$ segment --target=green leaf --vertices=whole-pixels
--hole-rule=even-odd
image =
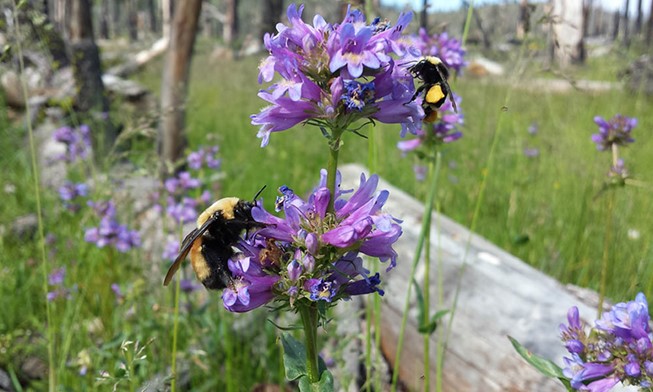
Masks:
[[[418,331],[423,334],[431,335],[437,329],[438,321],[445,315],[450,311],[446,308],[445,310],[441,310],[435,313],[430,319],[428,324],[423,324],[419,326]]]
[[[309,381],[308,376],[304,376],[299,379],[299,388],[301,392],[330,392],[334,391],[334,382],[332,374],[326,369],[321,372],[321,376],[320,380],[316,383],[311,384]]]
[[[548,377],[561,379],[561,381],[566,379],[562,372],[562,369],[557,365],[551,361],[535,355],[529,351],[516,340],[508,335],[508,339],[509,339],[516,350],[529,364]]]
[[[321,357],[318,358],[318,370],[320,373],[320,381],[311,385],[309,381],[306,366],[306,351],[303,343],[294,338],[291,334],[283,333],[281,337],[282,344],[284,351],[284,364],[286,375],[286,379],[290,381],[298,381],[300,386],[300,391],[317,391],[326,392],[333,391],[333,377],[326,367],[325,363]]]
[[[283,356],[286,375],[286,379],[290,381],[296,380],[304,375],[307,379],[306,358],[306,353],[304,345],[293,337],[293,336],[287,333],[283,333],[281,336],[281,340],[284,352]]]
[[[530,238],[528,234],[522,233],[524,234],[518,234],[514,236],[513,235],[512,242],[513,244],[518,245],[522,245],[527,244],[530,240]]]
[[[300,326],[294,326],[284,327],[277,324],[273,321],[271,319],[267,319],[267,321],[278,329],[282,331],[289,331],[300,330],[303,328]]]

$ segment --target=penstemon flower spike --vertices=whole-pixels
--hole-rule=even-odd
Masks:
[[[282,78],[265,90],[259,91],[259,96],[271,104],[252,117],[252,124],[260,126],[258,137],[262,139],[261,146],[267,146],[271,133],[286,130],[300,123],[318,126],[333,139],[337,139],[339,130],[349,130],[350,126],[359,120],[402,124],[402,136],[408,132],[415,133],[419,127],[424,113],[417,103],[410,101],[415,88],[411,75],[393,59],[392,55],[403,56],[405,51],[399,40],[406,26],[412,18],[412,13],[400,14],[395,26],[380,23],[377,19],[367,26],[364,15],[358,10],[349,9],[342,23],[328,24],[319,14],[314,18],[313,25],[306,24],[301,18],[303,7],[292,4],[288,7],[287,16],[291,26],[277,25],[278,33],[274,35],[266,34],[263,41],[270,54],[260,65],[259,82],[271,82],[277,72]]]

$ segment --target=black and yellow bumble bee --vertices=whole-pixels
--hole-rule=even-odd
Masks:
[[[449,77],[449,71],[440,58],[433,56],[426,56],[407,69],[412,74],[414,78],[421,81],[422,85],[417,88],[413,96],[409,102],[415,100],[420,93],[425,92],[422,105],[425,115],[424,122],[433,122],[437,120],[438,116],[437,109],[443,105],[448,97],[450,100],[455,111],[457,112],[457,107],[452,95],[451,89],[447,81]]]
[[[264,226],[252,218],[252,209],[257,203],[243,200],[236,197],[228,197],[216,201],[198,216],[197,223],[197,228],[191,231],[182,242],[179,254],[169,269],[164,280],[164,286],[168,285],[184,260],[189,253],[192,267],[198,279],[207,289],[220,290],[229,286],[233,279],[228,267],[228,260],[235,254],[232,246],[236,244],[243,230],[248,230]]]

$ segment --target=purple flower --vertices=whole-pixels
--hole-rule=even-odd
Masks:
[[[110,287],[114,294],[117,300],[121,301],[124,297],[124,295],[121,290],[120,286],[116,283],[112,283]]]
[[[64,283],[66,270],[65,267],[61,267],[52,271],[48,277],[48,285],[51,286],[52,291],[46,292],[46,297],[47,301],[53,301],[59,298],[63,298],[70,299],[71,295],[72,289],[64,287]],[[73,290],[75,287],[73,285]]]
[[[620,145],[624,146],[630,143],[634,142],[634,140],[631,136],[631,131],[637,124],[637,119],[626,117],[618,114],[608,121],[599,116],[594,117],[594,121],[599,127],[599,132],[592,135],[592,140],[597,146],[597,150],[602,151],[611,150],[613,145]]]
[[[180,193],[184,193],[189,190],[197,188],[201,186],[201,181],[198,179],[192,177],[190,173],[186,172],[181,172],[175,177],[169,178],[165,180],[164,185],[168,193],[172,195]]]
[[[58,190],[60,198],[63,202],[65,208],[72,212],[76,212],[80,209],[80,205],[74,202],[77,199],[88,195],[88,185],[81,183],[74,183],[67,181]]]
[[[523,151],[524,155],[529,158],[534,158],[538,156],[539,156],[539,149],[537,148],[524,148]]]
[[[65,126],[58,129],[54,132],[53,136],[55,140],[65,145],[66,152],[58,158],[68,163],[73,163],[79,159],[84,160],[90,156],[92,149],[90,130],[87,125],[81,125],[76,128]]]
[[[200,170],[205,164],[208,169],[218,169],[221,163],[220,159],[217,158],[217,154],[219,149],[217,145],[212,147],[202,147],[196,151],[189,153],[187,157],[187,162],[189,167],[194,170]]]
[[[162,254],[162,258],[165,260],[174,261],[177,257],[179,253],[180,247],[179,241],[175,239],[168,239],[164,247],[164,250]]]
[[[623,159],[619,158],[618,160],[617,158],[617,162],[615,165],[611,166],[610,170],[608,174],[609,177],[618,179],[619,180],[623,180],[627,178],[628,178],[629,174]]]
[[[52,286],[60,286],[63,284],[65,276],[66,269],[65,267],[61,267],[52,271],[48,277],[48,284]]]
[[[305,199],[298,197],[288,186],[280,187],[282,196],[277,199],[277,208],[285,213],[284,219],[271,214],[259,204],[251,210],[253,218],[265,226],[236,243],[237,253],[228,261],[233,280],[223,292],[224,308],[236,312],[245,312],[273,301],[286,302],[291,308],[299,301],[322,301],[329,304],[357,295],[376,293],[383,295],[380,275],[368,276],[369,272],[364,268],[360,253],[376,257],[381,261],[389,261],[389,269],[395,265],[397,255],[392,246],[402,232],[397,220],[381,210],[388,196],[388,191],[377,192],[378,176],[371,176],[368,180],[362,174],[359,188],[347,199],[340,198],[348,192],[338,189],[337,198],[334,202],[335,212],[326,212],[331,196],[322,183]]]
[[[567,315],[569,325],[560,325],[561,336],[567,350],[571,353],[571,357],[564,358],[565,366],[562,372],[570,381],[572,387],[577,390],[608,391],[619,382],[639,386],[653,385],[653,347],[647,301],[643,293],[639,293],[634,301],[614,305],[610,311],[603,314],[590,331],[587,326],[580,322],[578,309],[572,306]]]
[[[197,206],[197,202],[194,198],[184,197],[181,202],[177,203],[171,196],[168,200],[168,204],[166,210],[167,214],[172,218],[178,223],[187,223],[195,221],[198,215],[196,208]]]
[[[86,242],[94,243],[97,247],[102,248],[110,246],[123,253],[133,248],[140,246],[140,235],[137,231],[128,229],[127,226],[119,224],[113,216],[106,216],[101,219],[99,226],[86,229],[85,238]]]
[[[462,137],[462,133],[459,128],[464,124],[464,117],[461,111],[454,111],[452,102],[449,99],[438,109],[439,113],[438,120],[433,123],[423,123],[422,128],[417,131],[414,139],[408,139],[398,142],[397,147],[405,153],[418,150],[421,157],[432,157],[432,151],[440,145],[454,142]],[[458,109],[462,100],[458,95],[452,93],[452,97],[455,101]]]
[[[443,32],[439,34],[429,35],[425,29],[421,28],[416,36],[412,36],[412,40],[411,44],[417,48],[422,56],[435,56],[440,58],[447,68],[455,70],[459,74],[468,63],[464,60],[465,51],[462,47],[460,40],[449,36],[447,32]]]
[[[528,128],[527,131],[531,136],[535,136],[538,132],[539,128],[539,126],[537,122],[533,122]]]
[[[639,293],[636,297],[635,301],[631,301],[626,303],[619,303],[613,306],[610,312],[604,313],[601,319],[596,321],[596,328],[623,339],[627,342],[635,341],[641,338],[648,338],[651,331],[649,324],[650,318],[648,311],[648,306],[646,298],[643,293]]]
[[[195,283],[195,281],[190,279],[181,279],[180,282],[180,290],[185,293],[190,293],[199,290],[201,286]]]
[[[69,181],[66,181],[63,186],[58,189],[61,200],[66,201],[70,201],[78,197],[84,197],[88,195],[88,185],[81,183],[73,183]]]
[[[229,266],[234,277],[234,281],[232,285],[224,290],[222,296],[224,307],[228,310],[234,312],[245,312],[259,307],[271,301],[275,296],[273,289],[274,285],[279,281],[280,277],[273,275],[268,275],[262,272],[261,265],[248,257],[234,262],[230,261]]]
[[[337,287],[335,282],[329,280],[317,279],[310,279],[305,282],[304,288],[309,294],[309,298],[313,301],[322,301],[331,302],[337,293]]]
[[[359,11],[349,9],[341,24],[330,25],[319,15],[314,18],[313,26],[304,23],[301,18],[303,7],[292,4],[286,10],[290,27],[279,23],[277,35],[266,34],[263,42],[271,55],[260,64],[259,82],[271,82],[276,72],[282,78],[258,95],[270,104],[252,117],[252,124],[260,126],[257,136],[262,139],[262,146],[268,145],[270,133],[286,130],[300,123],[308,123],[328,130],[347,129],[358,120],[369,121],[373,119],[386,123],[397,123],[402,125],[402,133],[416,131],[421,121],[421,110],[416,102],[410,102],[414,89],[412,78],[406,69],[397,66],[391,55],[404,56],[398,40],[413,14],[402,14],[394,27],[379,28],[378,22],[366,26],[364,15]]]

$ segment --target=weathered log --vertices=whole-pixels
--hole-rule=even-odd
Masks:
[[[123,77],[135,72],[152,60],[165,52],[168,46],[168,37],[164,37],[159,39],[149,48],[141,51],[136,54],[123,63],[112,67],[105,72],[108,74]]]
[[[445,391],[561,391],[564,387],[557,381],[546,378],[528,365],[514,350],[506,336],[511,335],[534,353],[550,359],[561,365],[565,350],[559,339],[559,324],[566,322],[566,311],[573,305],[578,306],[582,318],[591,319],[597,315],[596,309],[584,304],[557,281],[530,266],[459,224],[434,212],[430,238],[432,259],[430,271],[432,315],[436,310],[451,309],[456,286],[460,284],[460,291],[450,334],[446,342],[442,384]],[[423,205],[407,194],[381,180],[379,189],[390,189],[390,195],[384,209],[395,217],[403,220],[403,233],[395,247],[399,255],[397,267],[383,277],[385,293],[382,304],[382,349],[386,358],[394,363],[403,309],[408,287],[409,275],[423,216]],[[399,367],[399,379],[412,390],[423,390],[423,336],[417,332],[417,306],[413,293]],[[446,330],[450,312],[430,338],[430,378],[436,380],[436,341]],[[357,186],[362,167],[355,165],[346,165],[341,168],[344,190]],[[436,286],[439,281],[443,282],[444,303],[441,308],[434,305],[438,303]],[[425,270],[418,266],[416,280],[422,285]],[[443,277],[437,277],[438,262],[442,263]]]

